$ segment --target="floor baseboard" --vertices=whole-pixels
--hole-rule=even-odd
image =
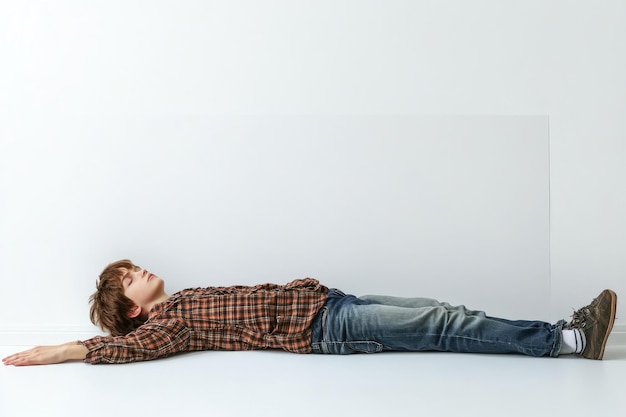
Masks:
[[[25,346],[48,345],[59,344],[75,340],[85,340],[95,336],[105,334],[95,327],[83,326],[61,326],[59,327],[36,327],[24,328],[0,327],[0,345],[5,346]]]

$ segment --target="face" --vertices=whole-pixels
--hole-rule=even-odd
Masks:
[[[139,266],[135,266],[133,270],[127,270],[122,279],[122,285],[124,289],[124,294],[138,306],[141,307],[141,314],[146,315],[154,303],[161,299],[164,294],[164,283],[162,279]]]

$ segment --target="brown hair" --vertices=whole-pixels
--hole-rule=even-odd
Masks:
[[[122,278],[128,270],[132,270],[135,266],[129,259],[124,259],[109,264],[101,273],[96,283],[97,290],[90,296],[89,301],[91,303],[90,314],[90,318],[93,323],[106,331],[110,332],[112,336],[122,336],[134,330],[141,325],[145,321],[138,317],[134,318],[129,318],[128,313],[136,305],[133,301],[124,295],[124,290],[122,284]]]

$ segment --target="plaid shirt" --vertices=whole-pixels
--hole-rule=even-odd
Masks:
[[[85,359],[86,363],[122,363],[155,359],[186,351],[209,350],[246,350],[276,348],[297,353],[309,353],[311,349],[311,325],[315,316],[326,300],[328,289],[314,279],[309,278],[293,281],[285,285],[263,284],[251,287],[247,286],[215,287],[187,289],[174,294],[168,300],[153,307],[146,322],[134,331],[124,336],[99,336],[81,342],[89,351]]]

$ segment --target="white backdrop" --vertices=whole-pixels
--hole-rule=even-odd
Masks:
[[[608,286],[623,293],[626,264],[626,192],[624,188],[626,149],[625,86],[626,5],[620,1],[580,2],[563,1],[477,2],[332,1],[88,2],[66,0],[52,3],[7,1],[0,3],[0,272],[5,296],[0,308],[0,333],[84,328],[88,325],[86,300],[103,265],[125,255],[145,264],[168,279],[168,290],[204,280],[237,281],[285,280],[304,273],[356,292],[405,292],[435,296],[507,313],[537,312],[538,318],[558,319]],[[473,145],[450,157],[439,145],[426,144],[430,153],[415,152],[411,141],[385,142],[381,152],[375,128],[366,147],[355,146],[359,136],[303,141],[310,134],[391,125],[400,116],[428,123],[451,119],[466,127]],[[545,214],[545,201],[519,203],[516,199],[531,192],[546,196],[546,118],[519,115],[548,115],[550,138],[550,241],[525,252],[534,230],[546,230],[543,220],[512,222],[515,210]],[[499,157],[489,159],[481,152],[483,135],[527,127],[535,123],[529,148],[497,149]],[[530,170],[513,179],[512,170],[525,168],[530,153],[544,162],[534,173],[544,181],[541,189],[521,182]],[[494,273],[501,265],[518,266],[522,255],[532,259],[542,252],[541,262],[530,261],[518,275]],[[226,130],[236,139],[215,143],[216,155],[201,134]],[[489,288],[472,285],[459,271],[469,261],[478,281]],[[431,170],[438,182],[419,182],[422,167],[411,163],[413,157]],[[485,177],[495,181],[479,192],[481,199],[470,199],[472,187]],[[426,206],[407,190],[414,186],[431,197]],[[269,140],[268,148],[247,142],[257,134]],[[412,132],[407,124],[400,124],[395,137]],[[414,258],[416,248],[427,250],[428,258]],[[436,222],[424,223],[425,214],[441,215]],[[458,232],[457,240],[440,231],[445,229]],[[510,176],[491,176],[497,167]],[[503,237],[501,247],[485,245]],[[492,236],[476,236],[476,230],[487,230]],[[484,264],[487,254],[500,263]],[[470,130],[495,125],[495,131]],[[549,275],[543,268],[549,254]]]
[[[70,125],[44,126],[37,140],[12,140],[3,153],[3,220],[3,253],[9,255],[1,267],[2,275],[17,277],[8,284],[14,293],[30,292],[43,306],[51,295],[60,302],[47,308],[47,320],[41,321],[42,308],[31,308],[13,319],[14,325],[55,324],[67,305],[84,303],[64,287],[88,288],[105,263],[125,256],[163,276],[170,291],[196,286],[284,282],[309,275],[348,292],[442,297],[490,309],[493,315],[546,317],[548,313],[549,268],[548,119],[540,116],[421,116],[249,116],[122,120],[78,120]],[[0,306],[3,317],[10,317],[11,301]],[[60,277],[42,280],[33,289],[32,276]],[[85,323],[83,315],[70,319],[73,324]]]

